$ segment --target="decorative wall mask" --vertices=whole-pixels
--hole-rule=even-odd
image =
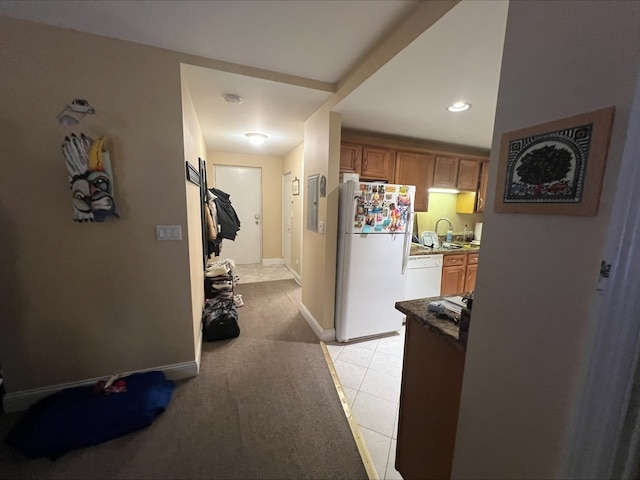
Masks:
[[[119,218],[113,199],[114,194],[113,177],[110,162],[109,152],[102,150],[104,138],[93,140],[82,133],[79,137],[73,134],[65,138],[62,148],[70,178],[70,187],[72,194],[72,202],[74,213],[74,221],[81,222],[103,222],[107,216],[113,215]]]

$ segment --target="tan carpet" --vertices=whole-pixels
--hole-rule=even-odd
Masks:
[[[300,289],[293,279],[236,286],[236,292],[244,295],[245,306],[239,308],[241,335],[237,339],[204,343],[200,376],[179,382],[168,410],[149,428],[99,445],[74,451],[53,462],[47,459],[27,460],[4,444],[0,445],[0,478],[57,478],[170,479],[187,478],[222,479],[366,479],[367,476],[335,390],[317,338],[298,312]],[[4,436],[19,415],[13,414],[0,417],[0,433]]]

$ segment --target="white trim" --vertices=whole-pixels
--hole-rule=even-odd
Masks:
[[[198,341],[196,347],[196,353],[195,351],[196,356],[195,360],[196,366],[196,375],[199,374],[200,370],[201,362],[202,351],[203,337],[203,331],[202,322],[200,325],[200,329]]]
[[[587,349],[588,361],[583,374],[569,439],[567,460],[559,477],[587,479],[615,478],[637,466],[637,453],[628,451],[639,426],[630,432],[623,429],[625,419],[630,407],[631,394],[637,374],[636,365],[640,352],[640,298],[636,291],[640,281],[640,211],[637,207],[640,203],[640,138],[637,133],[640,129],[640,74],[637,78],[635,97],[630,113],[625,146],[621,163],[604,253],[604,262],[611,264],[610,277],[601,279],[592,322],[592,333]]]
[[[271,259],[262,259],[262,264],[263,266],[274,265],[282,265],[283,263],[283,259],[281,258],[273,258]]]
[[[302,286],[302,281],[301,277],[296,271],[289,267],[287,267],[291,274],[293,275],[294,279],[298,285]]]
[[[369,480],[377,480],[380,478],[376,470],[375,465],[367,446],[357,421],[353,414],[346,394],[345,393],[326,345],[324,342],[320,342],[322,351],[333,381],[347,420],[349,424],[353,437],[358,449]]]
[[[3,401],[3,408],[6,413],[16,412],[26,410],[39,400],[66,388],[95,385],[99,381],[108,378],[108,376],[99,377],[66,383],[9,393],[5,394]],[[145,369],[119,374],[121,377],[135,373],[162,370],[167,378],[167,379],[176,380],[198,376],[199,365],[195,359],[194,361],[186,362],[153,368]]]
[[[301,303],[300,306],[300,312],[307,322],[319,339],[326,342],[335,341],[335,328],[327,329],[323,329],[305,305]]]

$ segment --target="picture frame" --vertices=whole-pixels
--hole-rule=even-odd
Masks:
[[[200,175],[197,169],[187,161],[186,162],[186,180],[196,185],[200,186]]]
[[[293,181],[292,179],[292,195],[300,195],[300,191],[299,184],[300,186],[300,181],[296,176]]]
[[[610,107],[502,134],[494,208],[495,213],[549,214],[562,215],[597,215],[615,109]]]

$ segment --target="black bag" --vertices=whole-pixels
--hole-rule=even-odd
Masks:
[[[234,304],[233,299],[207,301],[203,313],[203,336],[206,341],[212,341],[239,337],[240,331],[237,321],[238,319],[237,311]]]

